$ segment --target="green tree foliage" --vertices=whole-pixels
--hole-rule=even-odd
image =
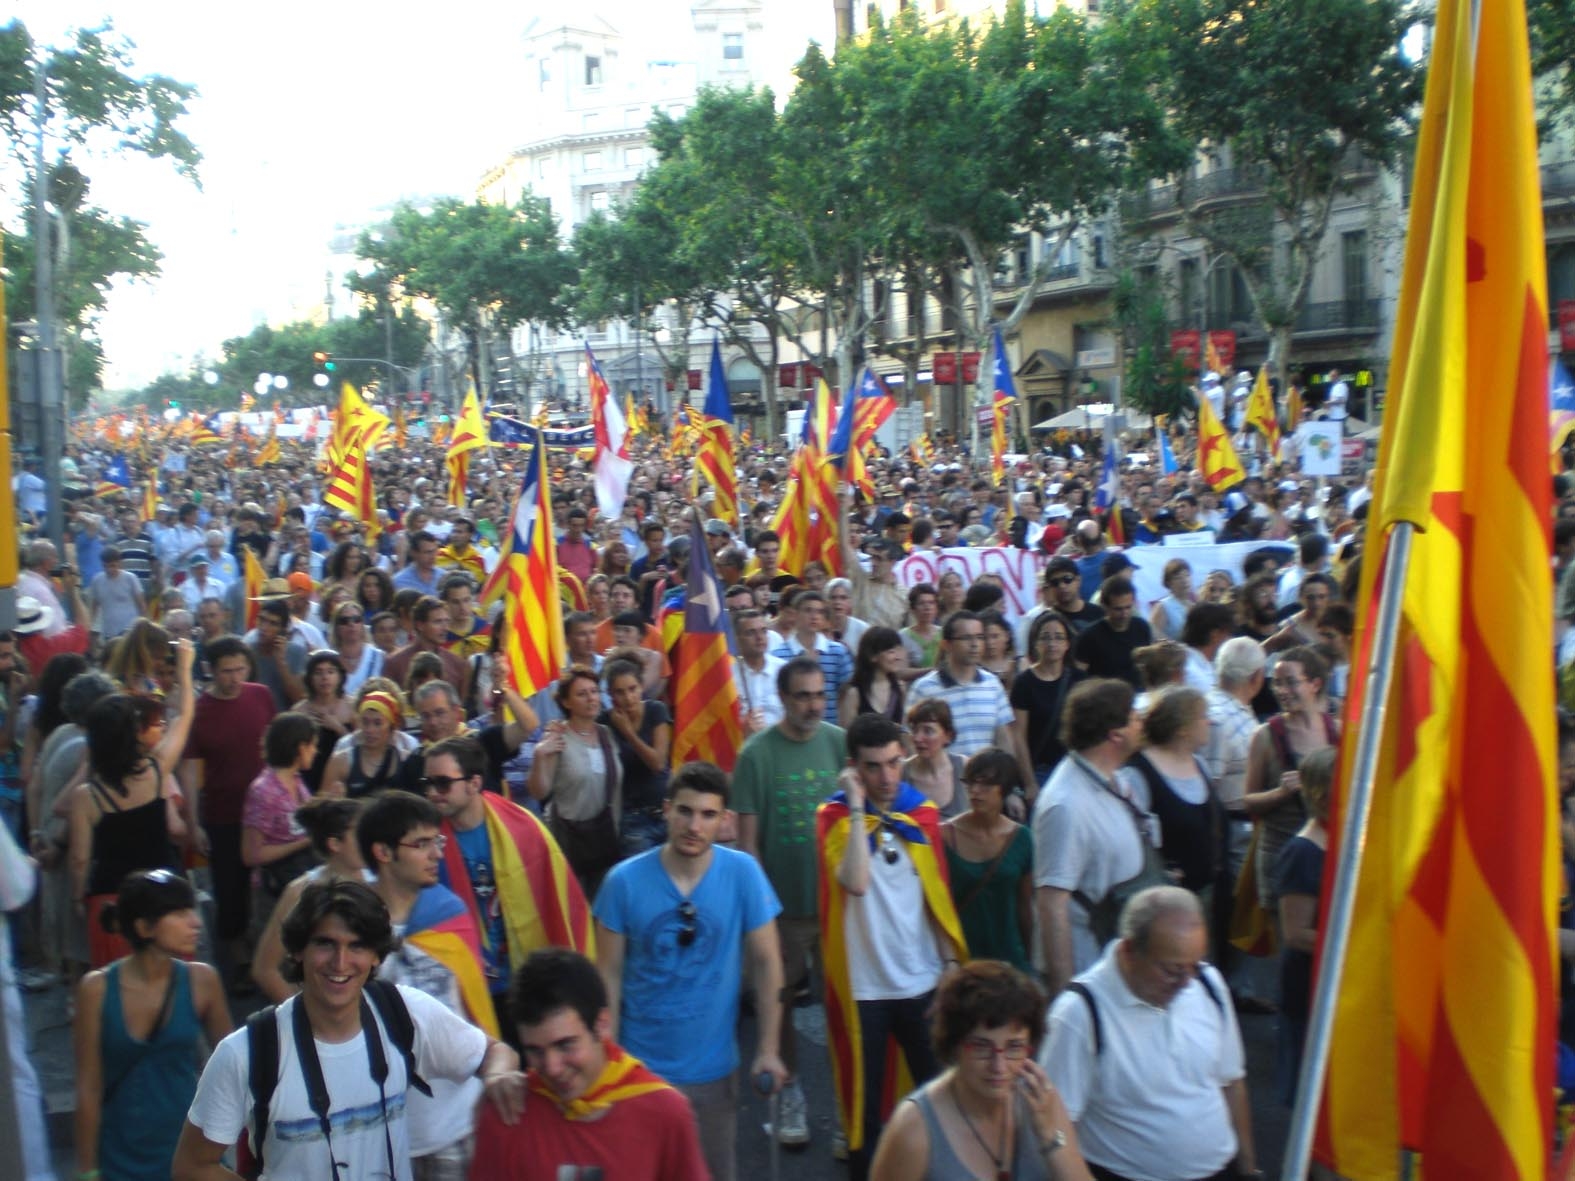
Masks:
[[[1575,0],[1526,0],[1526,11],[1531,44],[1533,73],[1548,84],[1545,91],[1539,90],[1553,122],[1568,123],[1575,119]]]
[[[134,73],[130,43],[105,27],[76,31],[64,47],[39,46],[19,20],[0,26],[0,129],[13,157],[12,167],[0,171],[0,183],[8,197],[5,250],[7,311],[12,320],[36,317],[33,169],[35,148],[42,137],[48,174],[46,185],[51,228],[47,244],[55,261],[55,310],[65,362],[66,395],[73,405],[82,405],[99,383],[104,358],[96,329],[112,283],[155,277],[163,255],[146,237],[144,224],[88,203],[89,178],[80,165],[96,158],[132,153],[170,161],[181,175],[196,184],[201,153],[178,125],[196,89],[163,75]],[[37,102],[36,83],[41,70],[45,86],[42,108]]]
[[[267,404],[276,399],[285,405],[335,404],[341,380],[362,389],[375,384],[387,391],[389,377],[386,366],[347,358],[384,358],[387,341],[387,325],[381,312],[363,307],[356,317],[338,319],[325,324],[301,320],[276,327],[261,324],[245,335],[224,341],[221,360],[216,368],[221,377],[216,406],[235,410],[243,393],[250,393],[259,373],[285,376],[289,382],[287,390],[260,399]],[[429,326],[413,311],[406,308],[393,319],[393,364],[411,370],[420,364],[428,340]],[[312,355],[319,350],[332,354],[336,365],[329,387],[316,386],[313,379],[319,370]],[[395,381],[394,390],[403,392],[405,383],[402,377]]]
[[[1173,169],[1182,217],[1214,254],[1239,270],[1259,319],[1271,336],[1269,360],[1287,372],[1292,332],[1308,294],[1336,195],[1352,190],[1364,165],[1393,166],[1400,156],[1420,92],[1420,71],[1401,54],[1401,42],[1415,18],[1402,0],[1142,0],[1125,0],[1107,13],[1108,44],[1132,82],[1140,82],[1168,116],[1149,144],[1172,158],[1177,146],[1200,147],[1236,170],[1230,200],[1186,169]]]
[[[425,212],[408,204],[399,206],[385,230],[363,233],[357,255],[373,264],[370,274],[348,276],[350,286],[361,293],[398,304],[421,299],[436,307],[467,339],[469,366],[479,389],[486,389],[479,364],[481,339],[488,330],[504,333],[527,321],[554,330],[570,323],[567,297],[576,277],[573,257],[560,245],[557,222],[546,200],[527,194],[514,209],[444,197]]]
[[[1153,415],[1190,413],[1192,409],[1190,372],[1171,351],[1169,318],[1165,291],[1130,271],[1123,271],[1117,278],[1112,294],[1112,310],[1124,344],[1123,401]]]

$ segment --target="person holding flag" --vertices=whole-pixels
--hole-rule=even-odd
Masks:
[[[713,339],[707,393],[702,420],[699,427],[700,443],[692,478],[692,496],[698,500],[701,477],[711,485],[714,515],[735,529],[740,525],[733,414],[717,337]]]
[[[604,518],[615,520],[623,510],[633,469],[629,447],[630,427],[609,386],[591,347],[585,344],[591,415],[595,441],[593,463],[597,503]]]

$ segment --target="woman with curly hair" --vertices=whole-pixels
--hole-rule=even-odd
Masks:
[[[324,562],[322,594],[326,596],[330,588],[337,586],[343,587],[352,598],[359,594],[363,573],[369,568],[364,548],[352,541],[344,541],[335,546]]]

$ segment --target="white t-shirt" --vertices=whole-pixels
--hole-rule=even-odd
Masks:
[[[359,1034],[342,1044],[315,1043],[330,1099],[332,1159],[341,1162],[339,1181],[389,1181],[389,1150],[385,1144],[384,1113],[377,1085],[372,1081],[364,1035]],[[292,1033],[293,1008],[301,1000],[295,996],[278,1007],[280,1081],[274,1095],[264,1151],[265,1179],[332,1178],[333,1172],[328,1143],[310,1106]],[[243,1129],[252,1128],[248,1033],[243,1026],[221,1041],[204,1070],[187,1118],[211,1143],[235,1143]],[[416,1031],[413,1049],[416,1070],[430,1083],[437,1079],[459,1081],[477,1073],[486,1049],[486,1035],[422,992],[400,987]],[[406,1109],[407,1079],[403,1059],[385,1031],[383,1038],[389,1073],[385,1085],[387,1132],[393,1159],[393,1181],[412,1181]]]
[[[925,903],[921,882],[904,840],[896,837],[883,842],[877,832],[876,850],[870,856],[870,885],[863,897],[847,893],[844,900],[844,931],[853,997],[860,1001],[901,999],[920,996],[934,989],[944,966]],[[897,860],[888,863],[885,850],[895,851]]]

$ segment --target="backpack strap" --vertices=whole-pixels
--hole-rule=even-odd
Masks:
[[[405,1066],[408,1084],[430,1098],[432,1095],[431,1087],[415,1069],[413,1049],[415,1033],[413,1021],[405,1001],[396,986],[388,981],[374,977],[365,984],[364,993],[378,1014]],[[381,1055],[380,1040],[377,1053]]]
[[[256,1169],[254,1176],[260,1176],[264,1166],[264,1145],[269,1124],[271,1101],[277,1087],[279,1070],[279,1038],[277,1020],[277,1006],[271,1005],[250,1015],[246,1021],[248,1045],[248,1081],[253,1110],[253,1126],[249,1146]]]
[[[1073,980],[1067,986],[1067,990],[1073,992],[1082,997],[1090,1012],[1095,1055],[1096,1059],[1102,1055],[1103,1045],[1102,1023],[1100,1013],[1091,991],[1082,981]]]
[[[1205,970],[1206,964],[1200,964],[1195,977],[1219,1013],[1224,1016],[1224,1002],[1215,986],[1210,980]]]
[[[316,1117],[332,1157],[330,1111],[330,1099],[322,1069],[315,1047],[315,1041],[306,1007],[298,997],[292,1009],[292,1032],[310,1108]],[[337,1162],[334,1169],[337,1181]]]

